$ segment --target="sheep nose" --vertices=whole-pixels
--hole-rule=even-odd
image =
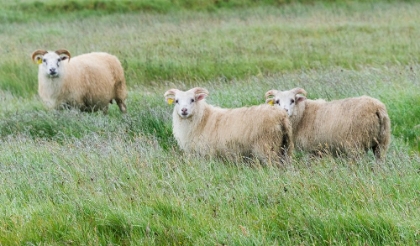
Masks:
[[[187,115],[187,108],[183,108],[181,109],[182,115]]]
[[[56,70],[57,69],[53,68],[48,69],[50,70],[50,74],[56,74]]]

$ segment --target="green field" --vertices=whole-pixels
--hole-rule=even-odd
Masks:
[[[150,1],[66,1],[0,0],[0,98],[2,105],[0,112],[0,245],[420,245],[420,4],[413,1],[250,1],[245,0],[205,1],[170,0]],[[163,93],[170,88],[186,90],[196,86],[206,87],[210,92],[207,102],[223,107],[240,107],[264,103],[264,93],[271,89],[285,90],[297,87],[305,88],[310,99],[322,98],[330,100],[363,95],[379,98],[387,107],[392,126],[392,141],[385,163],[376,163],[372,153],[356,160],[330,157],[316,158],[306,153],[296,152],[292,163],[280,168],[258,166],[247,163],[230,163],[215,159],[204,159],[182,153],[172,135],[172,107],[165,103]],[[37,93],[37,65],[31,61],[31,53],[37,49],[57,50],[67,48],[73,56],[92,51],[104,51],[118,56],[124,67],[129,93],[127,102],[128,114],[121,115],[116,104],[111,105],[108,116],[101,113],[82,113],[75,110],[59,111],[47,110]]]

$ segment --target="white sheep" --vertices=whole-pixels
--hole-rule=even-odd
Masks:
[[[126,109],[125,100],[127,96],[126,85],[123,69],[120,62],[117,57],[103,52],[94,52],[77,56],[72,58],[69,51],[62,49],[55,51],[37,50],[32,53],[32,60],[39,64],[38,81],[38,93],[46,105],[50,108],[58,109],[68,107],[72,107],[77,108],[83,111],[96,111],[101,110],[105,113],[107,113],[109,103],[115,100],[121,112],[125,113]]]
[[[173,112],[173,133],[181,149],[188,153],[193,153],[204,156],[213,156],[225,158],[232,161],[239,160],[244,157],[253,157],[258,159],[264,164],[278,165],[283,162],[289,160],[293,151],[292,132],[291,125],[286,113],[264,104],[263,105],[229,109],[217,107],[207,104],[204,100],[208,94],[207,89],[197,87],[187,91],[183,91],[176,89],[171,89],[165,92],[164,96],[168,104],[176,103]]]
[[[361,153],[372,150],[377,160],[382,160],[389,146],[391,133],[390,122],[385,105],[378,100],[367,96],[357,97],[331,101],[328,102],[322,99],[314,100],[306,99],[306,91],[301,88],[295,88],[288,91],[271,90],[265,93],[267,103],[274,104],[287,112],[292,123],[294,144],[297,149],[316,153],[329,152],[335,155],[343,153],[355,157]]]

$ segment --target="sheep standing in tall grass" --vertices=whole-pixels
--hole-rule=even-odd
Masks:
[[[228,109],[216,107],[208,104],[204,100],[208,94],[207,89],[197,87],[187,91],[183,91],[176,89],[170,89],[163,95],[169,104],[176,103],[173,112],[173,133],[181,149],[188,153],[194,153],[205,156],[213,156],[222,157],[230,160],[235,161],[243,157],[254,157],[260,160],[264,164],[271,164],[278,165],[289,158],[293,152],[292,131],[291,125],[285,112],[276,109],[268,105],[263,105],[247,107]]]
[[[71,58],[70,52],[64,49],[55,51],[39,50],[34,51],[32,55],[32,60],[39,64],[38,81],[38,93],[46,105],[50,108],[58,109],[69,107],[77,108],[83,111],[96,111],[101,110],[105,113],[107,113],[109,103],[115,100],[121,112],[125,113],[126,109],[125,100],[127,96],[126,83],[123,69],[120,62],[117,57],[103,52],[94,52],[81,55]]]
[[[331,101],[328,102],[322,99],[314,100],[306,99],[306,91],[301,88],[295,88],[288,91],[271,90],[265,93],[267,103],[274,104],[287,112],[290,118],[292,124],[294,141],[296,148],[306,151],[319,153],[325,151],[335,154],[345,153],[354,156],[367,151],[372,150],[377,160],[382,160],[389,146],[391,133],[390,122],[385,105],[378,100],[367,96],[357,97]]]

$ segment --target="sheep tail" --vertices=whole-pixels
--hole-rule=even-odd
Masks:
[[[382,159],[384,155],[388,148],[390,141],[391,123],[388,115],[386,111],[386,109],[379,109],[376,113],[379,120],[379,134],[377,139],[378,143],[378,147],[377,145],[373,150],[375,155],[377,159]]]

